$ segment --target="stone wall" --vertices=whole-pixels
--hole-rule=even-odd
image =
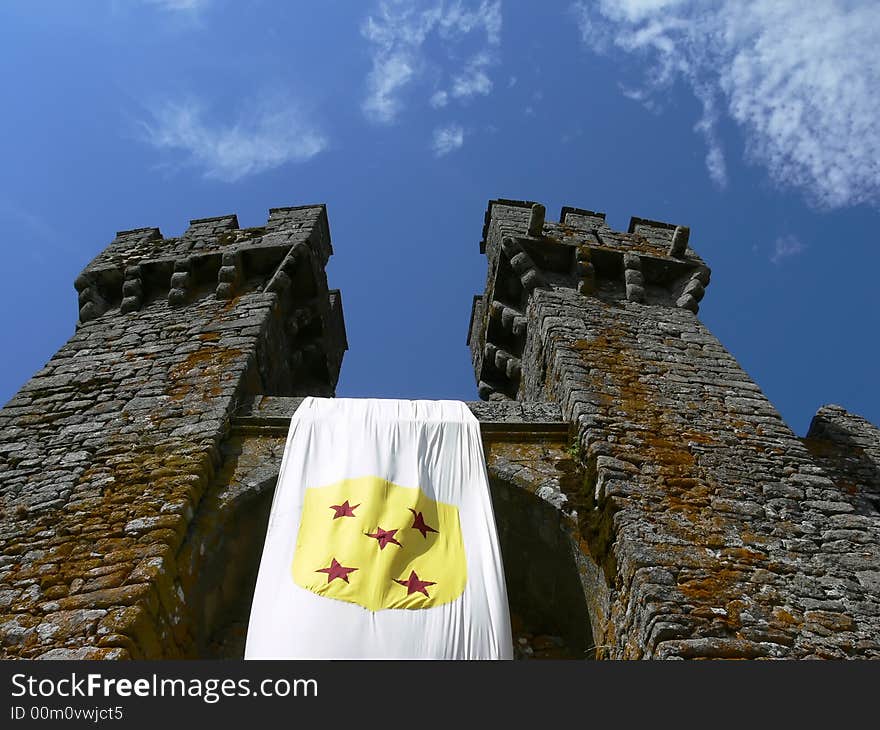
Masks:
[[[240,400],[250,393],[333,394],[345,341],[338,294],[328,292],[323,270],[331,250],[325,209],[316,207],[274,209],[265,228],[239,230],[234,216],[195,221],[181,238],[163,239],[156,228],[124,232],[77,277],[81,320],[72,338],[0,411],[0,648],[3,657],[153,658],[197,656],[207,642],[205,620],[223,612],[222,600],[230,601],[236,590],[227,584],[219,594],[204,587],[218,523],[230,527],[231,512],[216,487],[234,446],[226,442],[231,415]],[[235,549],[235,536],[228,530],[222,541],[226,550]],[[232,563],[228,580],[238,579]]]
[[[564,208],[560,225],[544,223],[542,207],[523,201],[495,201],[488,211],[483,243],[490,264],[487,291],[475,301],[470,340],[481,396],[490,399],[553,400],[575,428],[585,480],[567,490],[559,515],[579,541],[582,581],[599,656],[618,658],[880,657],[880,597],[878,591],[880,516],[864,495],[877,493],[877,431],[863,421],[834,412],[837,431],[827,427],[820,434],[833,443],[819,459],[791,432],[762,392],[695,315],[709,279],[709,270],[687,245],[687,228],[634,219],[628,233],[610,232],[601,214]],[[811,436],[831,420],[827,409],[817,417]],[[842,441],[850,457],[841,461]]]
[[[819,409],[812,421],[804,444],[826,471],[834,477],[835,481],[854,497],[857,512],[869,517],[880,512],[880,430],[862,417],[849,413],[839,406],[829,405]]]

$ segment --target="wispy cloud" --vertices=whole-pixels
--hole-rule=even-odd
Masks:
[[[435,129],[433,135],[432,146],[435,156],[440,157],[462,147],[464,140],[464,129],[459,125],[454,123],[446,126]]]
[[[656,114],[662,110],[662,106],[656,99],[654,95],[642,88],[633,88],[622,85],[619,85],[620,91],[624,97],[638,103],[648,110]]]
[[[402,103],[396,93],[415,76],[415,66],[419,61],[409,53],[395,53],[383,58],[374,59],[373,68],[368,78],[369,93],[362,106],[364,112],[372,121],[385,122],[390,122],[394,120],[402,107]]]
[[[770,257],[770,261],[777,265],[785,259],[799,255],[805,251],[806,247],[799,239],[794,236],[789,234],[777,238],[774,245],[774,250]]]
[[[493,84],[487,72],[492,60],[488,53],[483,52],[478,54],[469,60],[460,74],[456,75],[452,80],[451,95],[459,99],[465,99],[477,95],[487,95],[491,92]]]
[[[404,107],[402,93],[405,87],[423,76],[430,69],[437,71],[441,65],[427,56],[424,46],[429,37],[436,36],[447,53],[465,38],[478,33],[485,38],[486,49],[474,55],[460,68],[450,73],[451,85],[448,89],[438,88],[430,98],[431,105],[437,108],[447,105],[450,97],[463,100],[478,94],[487,95],[493,86],[487,70],[495,62],[491,51],[501,43],[501,0],[482,0],[478,3],[459,0],[452,2],[416,0],[385,0],[379,3],[376,13],[367,17],[362,27],[362,34],[371,44],[372,67],[366,79],[367,92],[361,109],[372,122],[392,123]]]
[[[449,94],[443,90],[439,90],[430,97],[429,103],[432,107],[437,109],[445,107],[448,103]]]
[[[157,149],[182,153],[183,158],[178,164],[194,166],[202,170],[205,177],[231,182],[292,162],[303,162],[320,153],[328,145],[325,136],[304,122],[297,106],[288,100],[277,98],[270,101],[254,104],[247,115],[230,124],[210,117],[199,102],[166,103],[153,112],[153,120],[141,124],[144,139]]]
[[[764,166],[779,185],[799,188],[819,207],[836,207],[880,200],[880,97],[875,93],[880,83],[880,4],[867,0],[773,0],[601,0],[574,4],[584,43],[597,52],[626,51],[646,63],[646,92],[659,92],[681,79],[690,85],[703,109],[695,128],[707,144],[706,164],[712,178],[722,186],[726,178],[724,155],[716,130],[723,112],[740,125],[745,135],[748,158]]]

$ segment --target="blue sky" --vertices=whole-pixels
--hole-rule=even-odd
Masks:
[[[180,235],[190,219],[236,212],[242,226],[261,225],[270,207],[326,202],[335,252],[327,271],[332,286],[342,289],[349,343],[337,394],[344,396],[477,399],[465,341],[472,296],[484,289],[486,262],[477,249],[486,202],[497,197],[541,200],[555,217],[563,204],[604,211],[612,227],[625,229],[632,215],[692,226],[691,244],[714,269],[700,315],[801,435],[820,404],[838,403],[879,423],[877,289],[880,173],[880,3],[855,1],[611,0],[590,3],[477,0],[273,2],[262,0],[6,0],[0,6],[0,65],[5,93],[0,125],[0,217],[4,233],[4,274],[0,297],[0,402],[5,402],[73,334],[77,313],[73,278],[121,229],[158,225],[166,236]]]

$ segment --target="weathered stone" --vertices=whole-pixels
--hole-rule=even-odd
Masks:
[[[644,301],[645,295],[645,291],[642,286],[632,283],[626,283],[626,297],[628,301],[639,302]]]
[[[627,285],[632,285],[640,287],[643,287],[645,282],[643,274],[639,271],[635,269],[625,269],[625,281]]]
[[[680,257],[684,255],[687,247],[690,231],[688,227],[682,226],[676,226],[673,233],[672,239],[668,253],[669,256]]]
[[[880,602],[876,590],[880,566],[880,524],[875,520],[880,499],[880,430],[835,406],[820,410],[803,445],[790,431],[756,385],[694,315],[710,278],[708,267],[687,247],[688,229],[635,218],[627,234],[610,231],[602,219],[592,218],[582,229],[566,228],[561,240],[575,249],[575,262],[600,259],[585,252],[598,243],[607,266],[596,266],[595,287],[588,298],[580,295],[581,265],[574,266],[567,281],[559,269],[552,269],[553,288],[528,291],[517,306],[528,315],[517,396],[525,403],[550,398],[562,404],[564,416],[578,427],[573,439],[585,477],[568,488],[560,509],[578,517],[571,533],[593,636],[603,637],[600,655],[615,658],[873,656],[874,649],[861,638],[880,636]],[[494,201],[490,206],[482,244],[491,263],[499,253],[501,231],[510,236],[524,228],[526,202]],[[654,278],[656,268],[646,264],[648,254],[676,272],[675,280]],[[500,273],[485,296],[510,289]],[[662,584],[644,578],[656,569],[667,571]],[[529,490],[529,481],[518,472],[512,478]],[[563,213],[567,227],[582,219]],[[471,347],[481,339],[478,327],[471,335]],[[612,267],[609,250],[621,256]]]
[[[201,656],[211,634],[240,607],[237,603],[258,557],[261,527],[237,501],[221,502],[211,497],[225,478],[223,444],[229,436],[228,422],[241,396],[255,385],[288,395],[332,395],[346,343],[337,294],[327,290],[323,272],[306,256],[297,280],[310,287],[312,314],[323,333],[303,343],[285,322],[297,318],[303,302],[262,291],[294,243],[277,243],[272,253],[253,252],[262,273],[241,284],[235,300],[217,301],[206,275],[220,258],[227,237],[242,234],[238,247],[260,246],[261,237],[239,232],[229,216],[219,221],[194,223],[183,238],[163,239],[155,228],[123,233],[76,279],[84,309],[75,335],[0,413],[0,647],[2,658],[145,658]],[[278,234],[296,229],[324,261],[330,252],[324,208],[314,206],[288,211],[273,223]],[[210,530],[235,536],[179,564],[191,541],[203,545]],[[224,570],[228,578],[224,594],[206,595],[213,579]],[[170,288],[141,303],[146,276],[153,286]]]
[[[546,211],[543,205],[537,203],[532,205],[530,213],[527,232],[529,236],[536,237],[540,237],[543,232]]]

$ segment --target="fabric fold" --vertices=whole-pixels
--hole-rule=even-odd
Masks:
[[[463,402],[306,398],[292,418],[271,511],[250,617],[245,659],[508,659],[513,657],[506,589],[478,421]]]

